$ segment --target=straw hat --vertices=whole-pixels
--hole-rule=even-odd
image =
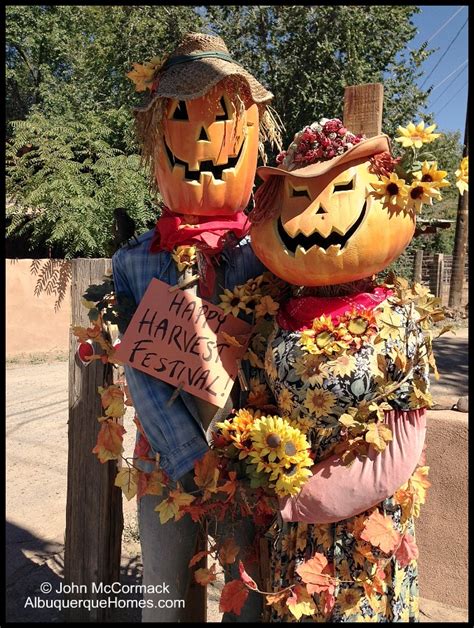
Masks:
[[[342,127],[342,122],[336,119],[325,121],[331,123],[339,123],[343,133],[342,139],[337,137],[337,133],[325,134],[323,120],[319,123],[315,123],[296,134],[295,138],[289,148],[284,154],[283,161],[278,167],[263,166],[257,169],[257,173],[265,182],[271,175],[282,176],[289,174],[293,176],[302,178],[317,177],[340,165],[356,159],[372,157],[380,153],[390,153],[390,142],[387,134],[377,135],[366,139],[362,136],[355,136]],[[333,142],[333,145],[329,144],[329,149],[334,148],[332,152],[339,153],[330,158],[318,156],[317,148],[321,153],[321,145],[315,141],[306,154],[310,158],[304,158],[303,165],[299,162],[294,160],[295,155],[302,150],[308,151],[308,141],[304,142],[303,133],[314,130],[315,124],[328,142]],[[326,147],[324,155],[329,153]],[[337,139],[330,139],[335,135]]]
[[[154,88],[150,101],[144,107],[137,107],[136,111],[147,111],[157,98],[171,98],[183,100],[191,100],[201,97],[222,80],[228,77],[234,77],[248,87],[251,98],[256,104],[268,102],[273,98],[273,94],[260,84],[254,77],[232,58],[223,40],[218,36],[199,33],[187,33],[181,42],[156,73]]]

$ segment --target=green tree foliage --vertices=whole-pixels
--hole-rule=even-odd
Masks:
[[[146,175],[140,163],[131,107],[143,103],[126,76],[133,63],[169,53],[186,32],[199,29],[200,19],[191,7],[143,6],[46,6],[7,6],[6,45],[7,85],[7,193],[10,203],[10,224],[8,235],[29,233],[32,250],[36,244],[51,246],[63,256],[103,256],[111,252],[113,208],[125,207],[136,221],[138,234],[157,218],[156,199],[148,189]]]
[[[146,175],[140,165],[131,108],[144,102],[125,75],[133,65],[170,52],[187,31],[206,31],[222,35],[234,57],[275,94],[273,105],[286,127],[286,145],[303,125],[324,116],[342,116],[344,86],[367,82],[385,83],[384,131],[393,136],[397,127],[417,118],[428,94],[415,85],[421,64],[431,52],[424,47],[410,51],[406,46],[416,33],[411,17],[419,10],[416,6],[178,6],[36,6],[7,6],[6,15],[7,194],[14,207],[10,235],[20,228],[30,233],[31,243],[58,244],[65,256],[108,254],[111,237],[112,212],[115,207],[127,207],[141,232],[156,218],[156,200],[147,189]],[[26,225],[22,217],[25,210],[42,209]]]
[[[291,141],[295,133],[305,125],[322,117],[342,117],[344,86],[383,81],[385,94],[383,129],[391,136],[400,124],[406,125],[417,113],[426,100],[427,94],[416,86],[415,78],[421,74],[420,65],[430,54],[425,47],[409,51],[406,45],[417,33],[410,18],[420,10],[414,6],[356,6],[352,5],[297,6],[214,6],[206,7],[209,28],[217,32],[230,44],[235,57],[276,95],[273,104],[286,126],[286,144]]]
[[[35,110],[25,121],[13,121],[14,138],[7,148],[8,172],[6,185],[17,206],[37,209],[32,218],[25,222],[22,214],[14,211],[7,235],[14,232],[30,234],[32,246],[44,244],[62,252],[65,257],[99,257],[110,251],[114,207],[125,207],[136,223],[138,232],[144,231],[154,212],[144,171],[140,166],[140,157],[136,154],[129,154],[111,145],[112,131],[97,114],[85,111],[80,119],[61,117],[61,125],[55,119]],[[16,155],[26,145],[29,151],[20,157]]]

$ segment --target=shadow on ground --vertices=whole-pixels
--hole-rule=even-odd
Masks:
[[[458,338],[445,335],[439,339],[434,341],[433,348],[440,376],[440,380],[436,381],[432,378],[433,388],[433,396],[440,395],[450,395],[457,396],[468,395],[468,343],[467,338]]]
[[[64,543],[43,540],[35,536],[30,531],[6,520],[6,601],[5,618],[7,622],[22,623],[60,623],[64,622],[62,609],[53,606],[54,602],[58,607],[64,595],[60,593],[64,571]],[[124,555],[122,559],[120,581],[124,585],[141,584],[142,575],[141,556],[137,554],[133,556]],[[141,623],[141,608],[111,608],[110,617],[107,623]],[[116,597],[121,600],[141,600],[141,593],[127,593]],[[51,593],[42,592],[41,587],[45,583],[51,586]]]

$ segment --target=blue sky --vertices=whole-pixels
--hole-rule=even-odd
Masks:
[[[417,48],[425,41],[429,40],[428,49],[437,49],[422,65],[423,73],[418,82],[425,89],[432,84],[433,88],[428,100],[427,112],[434,112],[434,120],[438,126],[436,131],[461,131],[461,142],[463,142],[465,125],[468,88],[468,22],[464,25],[468,17],[468,5],[445,5],[438,6],[418,5],[422,11],[413,17],[413,21],[418,31],[416,37],[408,43],[410,48]]]

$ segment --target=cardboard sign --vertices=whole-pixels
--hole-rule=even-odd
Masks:
[[[170,292],[169,285],[157,279],[152,279],[124,335],[117,351],[117,357],[124,363],[175,386],[181,385],[184,390],[219,407],[223,407],[237,375],[239,361],[245,352],[252,325],[225,313],[222,309],[186,291],[180,290]],[[236,337],[243,346],[234,346],[225,338],[225,334]]]

